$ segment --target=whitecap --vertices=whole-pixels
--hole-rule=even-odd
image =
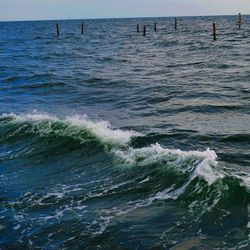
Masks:
[[[166,160],[175,163],[171,165],[174,165],[178,171],[192,171],[192,169],[182,169],[182,163],[190,159],[197,159],[197,165],[195,169],[194,174],[201,177],[206,180],[209,185],[224,177],[224,174],[220,172],[215,170],[215,168],[217,165],[217,157],[216,153],[212,150],[208,149],[205,151],[183,151],[179,149],[171,149],[165,148],[157,143],[148,147],[140,148],[135,149],[130,147],[128,150],[118,149],[111,150],[117,158],[128,164],[132,165],[136,163],[142,165],[149,165],[157,163]]]
[[[56,132],[60,134],[67,134],[71,135],[75,137],[75,132],[81,132],[81,130],[86,130],[102,142],[120,146],[126,146],[130,141],[133,137],[142,136],[142,134],[132,130],[125,130],[113,128],[110,123],[111,122],[101,120],[97,121],[93,121],[86,115],[77,115],[67,116],[61,119],[57,117],[48,114],[35,111],[35,112],[28,114],[20,114],[18,115],[13,113],[7,114],[2,114],[0,117],[2,119],[12,119],[11,122],[20,123],[25,123],[27,122],[32,123],[38,134],[43,135],[48,134],[52,132]],[[54,128],[50,126],[55,122],[59,122],[65,125],[64,131],[54,131]],[[48,124],[43,124],[44,122],[48,122]],[[72,131],[75,129],[77,131]]]

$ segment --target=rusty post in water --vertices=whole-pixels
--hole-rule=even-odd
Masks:
[[[175,30],[177,30],[177,18],[175,18]]]
[[[81,35],[83,35],[84,28],[84,24],[82,22],[81,24]]]
[[[239,14],[239,29],[241,29],[242,23],[242,16],[240,12]]]
[[[216,35],[217,37],[216,30],[216,25],[214,21],[213,23],[213,40],[216,41],[217,39],[217,38]]]
[[[60,30],[59,25],[60,24],[56,23],[56,28],[57,36],[61,35],[60,34]]]
[[[154,26],[154,31],[157,32],[157,23],[155,21]]]
[[[144,23],[143,32],[143,36],[146,36],[146,25]]]

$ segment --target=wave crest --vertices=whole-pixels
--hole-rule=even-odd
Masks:
[[[160,163],[164,161],[168,162],[168,163],[172,162],[175,167],[180,171],[187,172],[193,172],[193,176],[199,176],[203,178],[207,181],[209,185],[224,177],[224,174],[214,170],[217,165],[217,156],[215,152],[209,149],[203,152],[199,151],[185,151],[165,148],[157,143],[147,147],[137,149],[131,148],[125,151],[117,149],[113,150],[114,155],[125,163],[129,164],[133,164],[137,163],[141,165],[151,165],[156,163]],[[190,160],[197,162],[197,166],[193,169],[192,165],[188,165],[185,169],[182,164]]]
[[[30,124],[33,130],[35,129],[37,133],[43,135],[51,133],[55,133],[58,135],[67,135],[72,136],[76,139],[76,133],[85,130],[98,139],[102,142],[118,146],[122,146],[126,145],[130,142],[131,138],[143,135],[139,133],[131,130],[124,130],[112,128],[111,124],[106,121],[93,121],[89,119],[87,115],[76,115],[68,116],[63,119],[43,113],[24,114],[18,115],[12,113],[10,114],[2,114],[0,117],[0,121],[3,121],[14,124],[12,123]],[[79,140],[83,139],[79,135]]]

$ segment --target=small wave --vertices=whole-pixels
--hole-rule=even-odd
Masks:
[[[13,77],[9,77],[3,80],[4,82],[9,83],[15,82],[19,80],[21,78],[17,76],[11,76]]]
[[[249,143],[250,141],[250,133],[245,133],[247,134],[240,134],[226,135],[220,140],[224,142],[228,142],[231,143],[229,142],[240,143],[245,143],[243,142]]]
[[[146,205],[150,204],[156,200],[178,200],[179,198],[188,197],[190,193],[193,193],[194,197],[201,196],[204,198],[200,190],[204,190],[204,194],[211,191],[210,199],[214,205],[224,196],[220,194],[225,190],[231,188],[233,191],[235,187],[240,188],[241,186],[244,192],[248,193],[250,186],[250,175],[247,173],[237,171],[219,166],[215,151],[208,149],[205,151],[184,151],[177,149],[168,149],[157,143],[148,147],[140,148],[116,149],[112,150],[113,154],[123,163],[131,167],[135,167],[144,168],[147,172],[149,167],[154,167],[162,172],[162,177],[167,178],[167,185],[164,190],[160,190],[145,202]],[[216,190],[217,194],[213,196],[213,190]],[[176,180],[169,179],[170,176]],[[168,172],[166,174],[162,171]]]
[[[13,113],[7,114],[2,114],[0,117],[0,123],[4,123],[27,124],[31,125],[31,130],[41,135],[44,135],[52,133],[63,136],[63,135],[72,136],[75,138],[79,135],[78,139],[81,140],[81,134],[82,130],[89,132],[93,136],[100,140],[101,142],[120,146],[125,145],[129,143],[132,137],[141,136],[141,134],[132,130],[128,130],[114,129],[108,121],[93,121],[89,119],[87,115],[78,115],[68,116],[63,119],[43,113],[35,113],[29,114],[22,114],[18,115]]]
[[[113,150],[114,155],[119,158],[123,161],[128,164],[133,164],[138,163],[142,165],[150,165],[164,161],[173,162],[175,167],[180,171],[194,171],[194,176],[199,176],[205,179],[209,185],[213,184],[215,182],[219,179],[224,177],[224,174],[218,171],[214,170],[217,165],[217,156],[215,152],[208,149],[204,152],[198,151],[186,151],[170,149],[162,147],[160,144],[156,143],[148,147],[140,148],[138,149],[130,148],[126,151],[117,149]],[[187,162],[193,159],[199,163],[196,165],[195,169],[190,169],[191,165],[189,165],[185,170],[183,167],[183,163]]]

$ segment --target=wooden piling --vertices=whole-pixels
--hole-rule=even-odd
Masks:
[[[57,36],[60,36],[60,30],[59,25],[60,24],[56,23],[56,28]]]
[[[84,28],[84,24],[82,22],[81,24],[81,35],[83,35]]]
[[[240,12],[239,15],[239,22],[238,20],[239,24],[239,29],[241,29],[242,25],[242,16]]]
[[[140,31],[139,26],[139,24],[137,24],[137,33]]]
[[[157,23],[155,21],[154,26],[154,31],[157,32]]]
[[[144,23],[143,32],[143,36],[146,36],[146,25]]]
[[[177,30],[178,22],[176,17],[175,20],[175,30]]]
[[[216,24],[217,23],[213,22],[213,40],[216,41],[217,39],[216,28]]]

